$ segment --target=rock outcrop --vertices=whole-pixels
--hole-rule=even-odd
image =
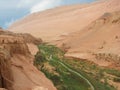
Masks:
[[[11,73],[12,70],[11,69],[10,53],[8,51],[0,48],[0,87],[2,88],[6,88],[10,90],[13,90],[11,82],[8,81],[13,81],[12,71]]]
[[[6,35],[18,37],[22,37],[26,43],[32,43],[37,45],[41,43],[43,41],[39,38],[36,38],[31,35],[27,33],[22,34],[24,33],[15,33],[8,31],[3,31],[1,28],[0,30],[0,35]]]
[[[12,56],[15,54],[24,54],[22,55],[30,54],[30,53],[26,44],[24,40],[22,40],[24,39],[20,37],[10,36],[1,35],[0,38],[0,48],[3,49],[7,50],[10,54]]]
[[[8,90],[56,90],[56,89],[50,80],[47,79],[44,74],[39,71],[35,68],[33,64],[34,58],[31,54],[27,45],[27,43],[32,43],[37,44],[41,42],[42,41],[35,41],[33,40],[38,40],[29,35],[26,36],[26,34],[15,34],[11,32],[6,32],[1,30],[0,33],[0,88],[1,88],[0,90],[4,90],[3,88],[7,89]]]

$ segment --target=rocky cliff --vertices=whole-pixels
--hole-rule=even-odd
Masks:
[[[37,44],[39,43],[33,40],[36,38],[32,38],[32,36],[31,35],[31,39],[27,40],[25,34],[23,35],[21,34],[17,35],[11,32],[6,32],[1,30],[0,33],[0,88],[4,88],[8,90],[55,90],[57,89],[53,86],[52,82],[47,79],[44,75],[44,74],[39,71],[35,68],[33,64],[34,58],[31,54],[27,45],[27,43],[33,43],[33,41]],[[30,36],[29,34],[28,36]]]

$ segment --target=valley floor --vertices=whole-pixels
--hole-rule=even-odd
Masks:
[[[49,45],[43,44],[39,46],[39,51],[36,55],[36,59],[34,63],[36,67],[40,70],[45,73],[45,74],[54,84],[58,90],[119,90],[120,88],[114,83],[120,83],[120,71],[113,69],[101,67],[93,63],[86,60],[84,60],[80,59],[80,60],[73,58],[65,58],[64,55],[65,53],[58,48],[52,45]]]

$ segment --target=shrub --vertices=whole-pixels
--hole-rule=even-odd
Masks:
[[[120,78],[114,78],[113,81],[116,82],[120,82]]]

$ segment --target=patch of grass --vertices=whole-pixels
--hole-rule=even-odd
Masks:
[[[104,72],[105,74],[104,68],[100,68],[100,67],[90,62],[82,60],[76,60],[70,59],[72,60],[64,60],[64,62],[65,62],[70,65],[70,66],[76,70],[84,76],[94,85],[95,89],[96,90],[116,90],[113,86],[109,85],[107,81],[107,77],[105,77]],[[104,79],[104,82],[101,82],[101,79]]]
[[[120,82],[120,78],[116,77],[118,78],[114,78],[114,80],[113,78],[114,82]]]
[[[106,73],[119,77],[120,77],[120,71],[112,69],[105,69]]]

